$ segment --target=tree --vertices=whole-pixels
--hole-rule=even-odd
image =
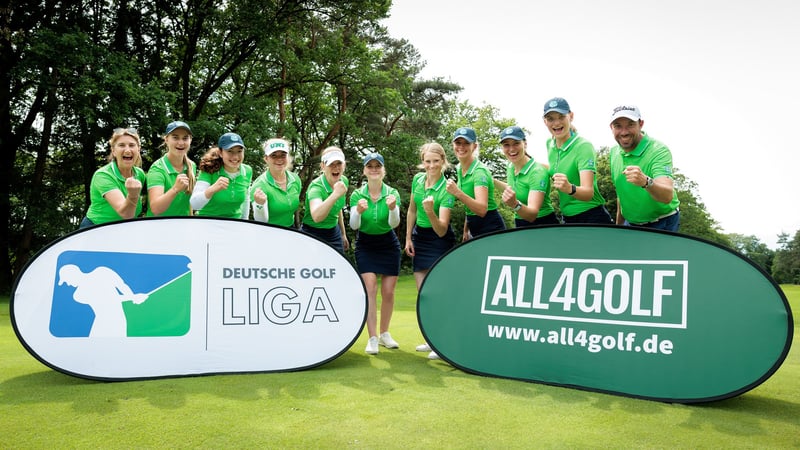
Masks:
[[[772,273],[772,266],[775,253],[767,245],[763,243],[755,236],[749,235],[749,236],[733,233],[727,235],[732,247],[749,258],[768,273]]]
[[[238,131],[248,147],[247,161],[259,172],[263,163],[259,143],[277,135],[293,142],[296,168],[307,183],[315,174],[321,150],[328,145],[342,146],[351,161],[359,161],[363,153],[374,148],[387,154],[388,181],[406,193],[419,145],[439,135],[442,118],[459,86],[454,83],[417,77],[423,65],[416,50],[407,41],[392,39],[379,21],[389,13],[389,0],[279,0],[274,2],[186,0],[175,2],[147,0],[79,2],[71,1],[0,8],[3,31],[0,35],[0,171],[0,219],[6,228],[0,239],[0,291],[8,291],[13,278],[31,254],[50,241],[75,229],[86,208],[90,178],[109,152],[105,143],[113,127],[136,126],[142,136],[144,168],[160,156],[160,133],[166,123],[177,118],[191,122],[194,133],[192,156],[194,160],[225,131]],[[348,175],[356,182],[361,174],[360,163],[348,165]]]
[[[800,229],[794,235],[793,239],[789,240],[789,235],[785,233],[780,234],[778,241],[780,248],[776,251],[772,267],[772,277],[779,283],[800,284]]]
[[[718,224],[707,211],[705,206],[699,199],[698,188],[697,184],[675,169],[674,174],[674,186],[680,201],[680,223],[679,232],[709,240],[730,247],[730,242],[727,236],[722,233]],[[610,148],[603,147],[598,150],[597,163],[597,174],[598,188],[606,200],[606,206],[611,214],[612,218],[616,216],[617,204],[617,198],[611,177],[610,168]]]

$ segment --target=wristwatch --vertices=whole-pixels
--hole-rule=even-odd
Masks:
[[[644,186],[641,187],[645,189],[646,189],[650,187],[654,184],[654,179],[648,176],[646,178],[646,182]]]
[[[570,191],[569,195],[574,195],[576,193],[577,189],[576,185],[575,184],[571,184],[571,193]]]
[[[519,201],[518,200],[516,206],[513,207],[513,211],[515,212],[519,211],[522,207],[523,206],[521,202]]]

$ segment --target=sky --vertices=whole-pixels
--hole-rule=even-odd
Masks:
[[[546,161],[545,142],[549,136],[541,118],[545,101],[553,97],[565,97],[574,113],[573,124],[596,148],[615,145],[609,126],[610,111],[619,104],[635,104],[641,109],[646,133],[671,148],[674,168],[698,185],[699,198],[724,232],[752,235],[775,250],[779,233],[788,233],[791,239],[800,228],[800,189],[794,177],[800,173],[800,140],[793,133],[800,119],[800,0],[639,0],[573,0],[568,2],[515,0],[394,0],[389,17],[383,22],[392,37],[407,39],[419,52],[426,65],[420,76],[427,79],[441,77],[464,87],[458,98],[477,106],[487,104],[498,108],[500,117],[513,119],[529,132],[528,147],[535,160]]]

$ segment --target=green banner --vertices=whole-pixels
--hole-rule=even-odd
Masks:
[[[468,372],[559,385],[663,401],[689,403],[717,400],[738,395],[762,383],[781,365],[791,345],[793,330],[791,310],[779,286],[749,259],[731,250],[697,238],[665,232],[609,226],[576,225],[518,229],[489,235],[461,244],[440,259],[427,275],[418,297],[418,317],[421,330],[435,351],[446,361]]]

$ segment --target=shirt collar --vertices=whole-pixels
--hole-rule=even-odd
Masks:
[[[439,191],[446,183],[446,179],[443,174],[435,185],[430,188],[429,188],[425,190],[430,190]],[[422,179],[423,185],[424,189],[427,181],[427,176],[424,176]]]
[[[361,193],[367,197],[370,197],[369,191],[369,187],[368,183],[365,183],[360,189]],[[382,182],[381,189],[381,198],[385,197],[388,193],[388,189],[386,184]]]
[[[623,156],[634,156],[638,157],[642,155],[649,145],[650,143],[650,139],[643,130],[642,133],[642,138],[635,148],[629,152],[623,150],[622,152]]]
[[[554,148],[560,152],[565,152],[569,150],[576,140],[579,135],[575,132],[570,130],[570,136],[561,148],[557,147],[555,138],[551,138]]]
[[[532,156],[529,161],[522,168],[519,173],[522,174],[527,174],[531,169],[534,165],[534,159]]]

